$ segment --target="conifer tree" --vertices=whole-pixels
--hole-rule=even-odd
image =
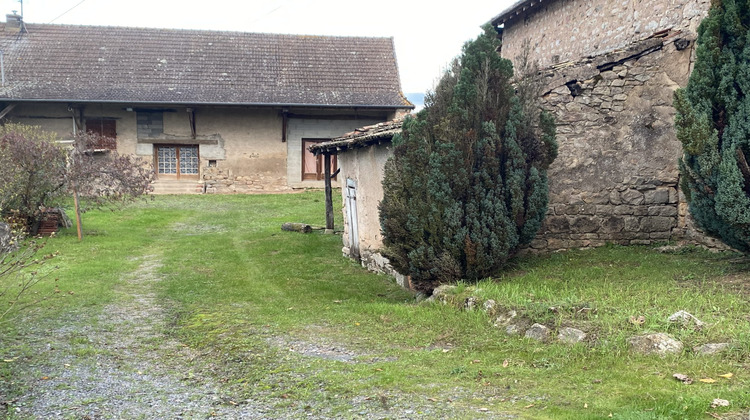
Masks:
[[[394,156],[386,163],[380,214],[386,254],[399,272],[409,275],[417,289],[430,291],[440,283],[461,279],[476,280],[495,274],[519,248],[532,240],[540,226],[547,209],[547,186],[546,169],[556,156],[555,129],[553,118],[528,102],[534,95],[528,95],[529,83],[512,84],[513,68],[509,60],[501,58],[497,52],[499,44],[494,30],[489,25],[477,39],[466,44],[462,52],[426,99],[425,109],[404,121],[402,133],[394,138]]]
[[[696,62],[687,86],[675,93],[674,105],[677,110],[675,121],[677,136],[683,146],[683,157],[680,161],[681,187],[689,203],[691,213],[701,228],[733,247],[744,252],[750,251],[750,167],[747,160],[750,155],[750,72],[750,5],[747,1],[725,0],[713,0],[708,17],[699,25],[696,46]]]

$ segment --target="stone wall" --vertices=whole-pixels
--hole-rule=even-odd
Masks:
[[[698,238],[687,216],[687,206],[678,191],[678,159],[681,154],[681,146],[675,135],[673,127],[674,109],[672,105],[673,91],[686,84],[691,67],[693,40],[678,32],[671,32],[633,44],[626,49],[543,71],[543,106],[556,115],[559,150],[559,157],[549,169],[550,205],[548,215],[537,238],[531,244],[532,249],[549,250],[603,245],[607,243],[642,244],[685,238]]]
[[[527,40],[531,49],[531,58],[538,61],[542,67],[607,53],[630,45],[646,38],[657,32],[667,30],[695,33],[697,26],[709,8],[710,0],[548,0],[535,3],[527,12],[511,18],[504,23],[502,56],[513,59],[520,55]]]
[[[204,187],[204,193],[224,194],[231,193],[261,193],[289,191],[293,189],[286,185],[286,178],[275,174],[253,173],[245,175],[238,175],[230,168],[223,169],[216,167],[204,167],[201,174]]]

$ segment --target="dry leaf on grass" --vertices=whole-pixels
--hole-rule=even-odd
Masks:
[[[716,382],[716,380],[711,378],[705,378],[698,380],[701,382],[711,384]]]
[[[733,373],[725,373],[727,374],[717,375],[720,377],[728,379],[732,377],[733,377]]]
[[[506,358],[503,362],[502,366],[505,368],[507,368],[509,366],[509,362]]]
[[[643,325],[645,322],[645,317],[643,316],[637,316],[639,317],[634,316],[630,316],[629,318],[629,322],[632,324],[637,325]]]

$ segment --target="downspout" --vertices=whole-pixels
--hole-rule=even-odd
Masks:
[[[5,85],[5,78],[4,59],[4,53],[1,49],[0,52],[0,72],[2,81],[2,87],[6,86]]]

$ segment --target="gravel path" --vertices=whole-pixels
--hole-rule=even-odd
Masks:
[[[466,412],[446,398],[441,401],[406,395],[387,395],[359,396],[336,402],[338,409],[334,415],[325,399],[315,398],[279,408],[272,399],[263,398],[236,401],[210,371],[210,360],[165,334],[167,326],[166,311],[154,294],[153,287],[158,281],[159,255],[148,255],[140,258],[140,267],[117,286],[115,301],[100,312],[83,308],[63,321],[56,319],[53,331],[32,330],[23,339],[36,355],[28,364],[18,364],[19,384],[28,386],[31,391],[9,403],[10,418],[31,419],[188,419],[215,418],[237,419],[250,418],[339,418],[343,406],[348,418],[387,418],[394,419],[499,417],[476,408]],[[334,360],[346,363],[360,363],[361,356],[333,343],[314,343],[283,337],[271,337],[269,344],[288,351],[301,360],[298,376],[304,377],[306,369],[314,369],[317,360]],[[454,398],[465,393],[460,390],[455,390]]]

